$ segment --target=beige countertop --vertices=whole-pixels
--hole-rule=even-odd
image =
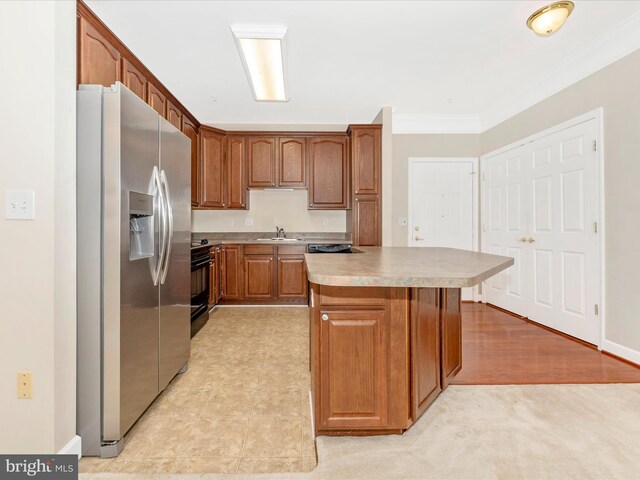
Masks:
[[[323,285],[340,286],[430,287],[447,287],[454,288],[474,286],[514,264],[514,258],[464,250],[445,248],[378,247],[354,247],[361,253],[343,254],[305,254],[309,282]]]

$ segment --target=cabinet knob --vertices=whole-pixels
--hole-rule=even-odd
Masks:
[[[323,321],[327,321],[329,318],[328,314],[322,314],[321,318]]]

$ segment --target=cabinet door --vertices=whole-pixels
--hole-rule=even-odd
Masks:
[[[462,368],[462,343],[461,302],[461,289],[457,288],[441,288],[441,319],[440,323],[441,333],[441,378],[442,389],[446,388],[454,377]]]
[[[244,260],[244,298],[249,299],[270,299],[274,297],[274,256],[250,255],[245,255]]]
[[[278,160],[278,186],[285,187],[306,187],[306,139],[302,138],[288,138],[282,137],[278,139],[278,150],[277,154]]]
[[[147,99],[147,85],[148,83],[146,77],[132,64],[125,58],[122,58],[122,83],[144,101]]]
[[[307,298],[307,278],[303,255],[286,255],[284,256],[278,256],[278,298]]]
[[[353,182],[354,194],[380,194],[381,144],[381,131],[380,127],[372,127],[370,128],[354,128],[351,133],[352,150],[353,174]]]
[[[275,147],[276,141],[274,137],[249,137],[247,140],[248,180],[248,187],[274,187],[276,184],[276,176]]]
[[[201,207],[221,208],[225,208],[224,187],[225,143],[225,136],[221,134],[201,129],[201,164],[200,168],[201,180]]]
[[[182,131],[191,141],[191,206],[198,206],[199,202],[199,180],[200,178],[198,153],[199,149],[198,133],[194,124],[185,116],[182,126]]]
[[[149,82],[148,85],[148,90],[147,103],[159,114],[164,117],[166,117],[166,107],[167,101],[165,96],[154,84]]]
[[[317,314],[320,315],[320,351],[322,352],[320,370],[320,418],[316,420],[319,428],[378,428],[385,427],[387,423],[389,344],[389,323],[385,309],[333,310],[320,308]]]
[[[417,420],[435,399],[441,391],[440,365],[440,340],[439,313],[440,291],[436,288],[413,288],[411,296],[411,372],[412,380],[411,403],[412,420]]]
[[[182,126],[182,118],[183,116],[181,111],[169,100],[167,100],[167,112],[166,119],[178,129],[180,130]]]
[[[226,184],[228,204],[226,208],[243,209],[247,208],[247,194],[245,181],[245,141],[244,137],[228,137],[227,156],[227,186]]]
[[[121,57],[119,51],[95,28],[83,18],[79,18],[79,36],[78,40],[79,46],[79,53],[78,84],[97,84],[105,86],[111,86],[117,81],[121,81],[121,68],[120,61]]]
[[[217,284],[216,280],[217,272],[217,268],[215,259],[215,255],[212,255],[212,260],[214,260],[210,263],[209,280],[209,305],[215,305],[218,296],[216,290]]]
[[[310,170],[309,209],[348,209],[348,170],[347,137],[316,137],[309,140],[309,162]]]
[[[381,234],[380,203],[378,194],[369,196],[356,196],[353,208],[353,232],[355,245],[364,246],[381,246]]]
[[[222,287],[222,298],[234,300],[242,298],[241,290],[242,274],[240,260],[240,246],[225,246],[222,250],[222,267],[221,271]]]
[[[219,303],[222,298],[222,265],[223,261],[222,250],[219,246],[216,250],[216,269],[215,286],[215,290],[217,295],[215,303]]]

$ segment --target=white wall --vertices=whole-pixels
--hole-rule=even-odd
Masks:
[[[59,451],[75,434],[75,93],[75,2],[18,2],[0,2],[0,63],[4,66],[0,96],[3,114],[0,118],[0,290],[0,442],[1,453],[50,453]],[[36,193],[36,220],[8,221],[3,218],[5,193],[7,189],[33,189]],[[33,400],[18,400],[16,390],[16,372],[21,370],[33,371]]]
[[[249,190],[250,210],[195,210],[192,214],[192,232],[264,232],[275,231],[276,225],[284,228],[288,232],[346,232],[346,210],[307,210],[307,190],[279,191]],[[245,219],[252,219],[254,223],[252,227],[245,226]]]

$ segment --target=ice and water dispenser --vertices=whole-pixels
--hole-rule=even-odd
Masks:
[[[129,260],[135,260],[154,257],[154,196],[131,191],[129,193]]]

